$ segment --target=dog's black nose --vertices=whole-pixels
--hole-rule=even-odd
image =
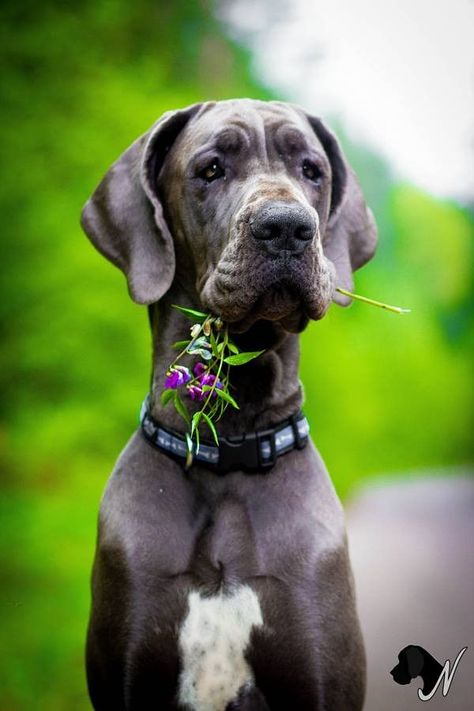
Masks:
[[[284,251],[294,254],[300,253],[311,243],[316,231],[316,221],[312,214],[301,205],[281,202],[276,202],[266,205],[257,212],[249,222],[252,235],[256,238],[267,251],[275,255]]]

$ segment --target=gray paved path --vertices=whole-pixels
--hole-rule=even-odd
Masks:
[[[466,475],[447,478],[411,479],[369,487],[353,500],[347,511],[350,550],[356,582],[359,609],[368,655],[368,690],[365,711],[439,711],[474,711],[474,479]],[[424,703],[417,698],[418,679],[405,686],[396,684],[388,672],[397,662],[397,653],[408,644],[420,644],[443,664],[447,658],[453,660],[464,645],[469,647],[461,661],[448,696],[444,698],[439,690],[431,700]]]

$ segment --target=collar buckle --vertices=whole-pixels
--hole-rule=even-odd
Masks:
[[[224,437],[219,439],[219,457],[216,468],[219,473],[225,473],[232,470],[241,469],[248,472],[255,472],[271,469],[275,464],[277,457],[275,435],[274,429],[268,429],[246,434],[242,437]],[[268,443],[270,450],[270,457],[263,457],[262,450],[262,442]]]

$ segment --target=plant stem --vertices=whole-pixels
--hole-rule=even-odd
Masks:
[[[412,310],[387,304],[359,295],[350,292],[340,287],[336,287],[336,291],[355,300],[358,300],[365,303],[384,309],[397,314],[409,313]]]
[[[220,373],[223,365],[228,338],[228,331],[226,326],[224,338],[224,345],[221,351],[220,359],[217,371],[213,383],[209,392],[206,400],[200,411],[204,411],[208,404],[210,400],[218,382]]]
[[[185,355],[190,347],[194,344],[197,339],[201,334],[205,323],[214,321],[214,318],[210,316],[205,319],[205,320],[200,326],[199,330],[193,338],[189,342],[186,346],[176,357],[169,367],[170,370],[176,363],[179,359]]]
[[[217,370],[215,374],[215,378],[202,407],[198,412],[204,413],[211,401],[214,392],[216,388],[223,365],[228,341],[228,330],[226,326],[224,332],[223,347],[222,347],[219,359],[215,358],[208,366],[208,371],[212,373],[212,368],[218,363]],[[192,450],[187,450],[185,465],[187,469],[191,466],[193,459],[193,455]],[[219,403],[215,403],[215,405],[207,415],[212,418]],[[176,358],[175,362],[183,355],[185,354],[189,347],[189,344],[180,355]],[[199,438],[198,428],[196,428],[196,441],[198,447],[199,445]],[[206,322],[211,319],[206,319],[201,326],[201,330]],[[199,332],[193,340],[197,338],[200,332]]]

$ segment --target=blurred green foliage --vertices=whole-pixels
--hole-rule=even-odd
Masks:
[[[129,302],[123,277],[95,252],[80,231],[78,220],[81,206],[112,161],[165,110],[204,99],[243,96],[270,98],[269,92],[250,76],[248,55],[225,38],[206,1],[103,0],[82,2],[4,2],[1,11],[2,180],[0,185],[3,231],[0,375],[3,395],[0,422],[2,627],[0,639],[0,708],[6,711],[73,711],[89,708],[83,674],[83,642],[89,602],[88,582],[93,552],[98,499],[119,450],[136,424],[138,407],[148,385],[150,347],[146,311]],[[470,461],[472,371],[468,368],[473,342],[473,215],[453,204],[438,201],[409,186],[396,184],[382,160],[346,140],[345,145],[381,227],[381,244],[377,259],[357,276],[358,292],[413,308],[412,315],[401,318],[358,304],[346,310],[334,307],[323,322],[311,325],[302,339],[302,372],[313,433],[342,496],[361,479],[382,472],[460,464]]]

